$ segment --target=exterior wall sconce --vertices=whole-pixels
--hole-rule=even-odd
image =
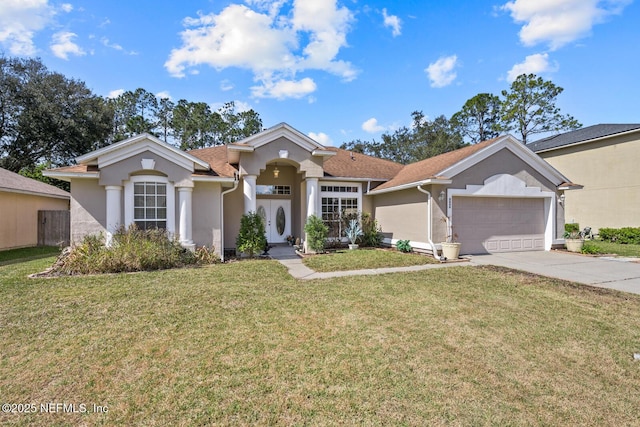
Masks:
[[[277,162],[276,164],[273,171],[273,175],[276,180],[279,176],[280,171],[279,170],[277,166]]]
[[[446,194],[444,190],[440,192],[438,198],[439,201],[442,202],[445,200],[446,196]]]
[[[565,195],[563,194],[559,196],[559,203],[562,205],[564,205],[565,199]]]

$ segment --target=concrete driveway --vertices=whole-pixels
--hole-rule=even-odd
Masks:
[[[584,256],[557,251],[536,251],[532,252],[501,253],[485,255],[478,255],[468,256],[472,265],[494,265],[506,267],[594,286],[613,289],[631,293],[640,294],[640,264],[631,260],[622,258],[618,259]]]

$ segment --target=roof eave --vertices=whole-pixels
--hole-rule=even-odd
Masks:
[[[55,178],[61,180],[69,182],[72,178],[91,179],[97,179],[101,176],[99,172],[64,172],[48,171],[44,170],[42,174],[47,177]]]
[[[70,200],[70,195],[65,195],[49,193],[17,189],[4,187],[0,187],[0,191],[4,192],[22,194],[38,196],[43,197],[48,197],[61,199],[66,200]]]
[[[615,133],[595,138],[578,141],[571,143],[557,146],[540,150],[536,150],[535,153],[538,154],[557,150],[565,148],[578,146],[598,141],[610,139],[615,137],[622,136],[633,133],[640,132],[640,128],[635,128],[630,130],[622,132]]]
[[[558,190],[576,190],[584,188],[584,186],[579,184],[569,183],[564,183],[558,186]]]
[[[452,183],[453,181],[450,179],[442,177],[436,177],[397,186],[390,187],[378,190],[378,189],[373,190],[368,193],[368,195],[374,195],[392,192],[415,188],[416,187],[424,185],[447,185]]]

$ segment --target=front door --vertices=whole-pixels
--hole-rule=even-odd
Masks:
[[[257,199],[257,213],[263,218],[265,225],[266,235],[268,243],[285,243],[287,237],[291,232],[291,200],[285,199]]]

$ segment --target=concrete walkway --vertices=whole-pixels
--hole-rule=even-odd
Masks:
[[[640,264],[637,259],[620,257],[599,257],[587,256],[559,251],[538,251],[534,252],[519,252],[469,256],[472,265],[496,265],[529,272],[541,275],[604,288],[614,289],[631,293],[640,294]]]
[[[631,293],[640,294],[640,263],[632,258],[598,257],[585,256],[558,251],[544,251],[505,253],[468,256],[469,262],[432,264],[408,267],[340,271],[320,273],[312,270],[305,266],[293,248],[288,246],[276,246],[270,250],[269,255],[280,262],[288,268],[289,272],[294,278],[306,280],[363,275],[372,275],[401,272],[411,272],[456,266],[470,266],[493,265],[505,267],[593,286],[618,290]]]
[[[375,275],[388,273],[411,272],[454,266],[469,265],[469,262],[428,264],[415,266],[388,268],[325,272],[317,272],[305,266],[302,261],[302,258],[296,254],[294,248],[287,246],[275,246],[270,249],[269,254],[271,258],[277,260],[288,268],[289,273],[295,278],[304,280],[321,279],[365,275]]]

